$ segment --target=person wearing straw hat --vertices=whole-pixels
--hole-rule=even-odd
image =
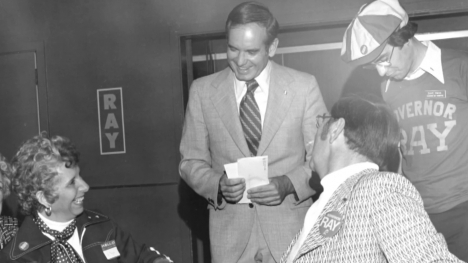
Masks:
[[[440,48],[430,41],[420,41],[414,37],[418,25],[408,20],[408,15],[397,0],[378,0],[363,6],[348,27],[344,35],[341,56],[344,61],[354,66],[362,65],[368,68],[375,68],[383,79],[381,87],[382,96],[397,117],[401,130],[400,150],[402,155],[401,171],[415,186],[422,196],[425,207],[436,229],[444,235],[450,251],[463,260],[468,261],[468,203],[468,56],[466,52]]]

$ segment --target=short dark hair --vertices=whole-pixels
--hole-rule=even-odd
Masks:
[[[13,158],[12,165],[14,171],[13,188],[18,197],[19,204],[23,213],[29,215],[41,210],[45,207],[37,201],[36,194],[39,191],[43,191],[44,195],[48,202],[53,203],[58,199],[54,188],[55,182],[54,178],[58,175],[57,168],[65,163],[66,168],[77,167],[79,160],[79,153],[73,143],[67,138],[60,136],[53,136],[51,139],[47,138],[47,134],[43,133],[30,139],[23,143],[19,150]]]
[[[413,38],[416,33],[418,28],[417,24],[413,22],[409,22],[408,24],[392,33],[389,38],[388,43],[392,46],[397,47],[401,47],[406,43],[407,43],[409,39]]]
[[[342,98],[334,104],[331,110],[331,115],[335,121],[342,117],[345,121],[344,134],[348,145],[350,149],[366,157],[371,161],[379,165],[381,171],[390,171],[395,172],[398,170],[400,158],[399,152],[400,132],[399,126],[396,118],[387,105],[380,100],[374,99],[366,99],[356,96]]]
[[[229,14],[225,26],[227,40],[229,37],[229,30],[233,27],[240,25],[244,25],[250,23],[256,23],[265,28],[267,33],[267,39],[265,45],[270,46],[278,34],[279,29],[279,25],[277,21],[267,7],[259,2],[252,1],[242,3],[235,7]]]

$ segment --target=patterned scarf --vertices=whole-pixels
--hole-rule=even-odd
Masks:
[[[45,233],[49,234],[55,238],[51,246],[51,263],[84,263],[80,257],[70,244],[66,241],[71,238],[74,233],[76,226],[76,219],[71,222],[69,226],[68,226],[61,232],[50,229],[43,221],[39,216],[32,218],[41,231]]]
[[[0,249],[3,249],[5,245],[9,242],[16,233],[18,229],[18,223],[16,218],[6,217],[0,216]]]

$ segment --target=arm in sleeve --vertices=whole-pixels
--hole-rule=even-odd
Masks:
[[[423,207],[423,203],[418,192],[411,183],[400,175],[394,175],[402,178],[397,179],[399,183],[385,182],[378,185],[379,189],[370,207],[372,211],[371,214],[374,231],[379,242],[381,248],[389,262],[462,262],[452,255],[448,250],[444,237],[436,231]]]
[[[287,175],[294,187],[298,198],[297,204],[307,199],[316,192],[310,187],[309,183],[312,173],[313,165],[311,161],[312,157],[313,140],[317,131],[316,124],[316,116],[321,114],[328,113],[325,105],[317,82],[315,77],[311,76],[310,87],[308,87],[306,95],[306,100],[302,124],[303,141],[306,153],[306,157],[304,162],[301,166],[295,167],[292,171],[287,173]]]
[[[118,261],[124,263],[130,262],[145,263],[172,263],[173,261],[167,256],[161,253],[155,249],[144,244],[140,244],[136,242],[128,232],[122,230],[116,223],[112,221],[114,228],[116,245],[120,254]]]
[[[182,138],[180,146],[181,160],[179,167],[179,172],[184,181],[197,193],[207,199],[210,204],[216,208],[221,208],[225,206],[225,202],[217,204],[219,183],[222,174],[213,170],[211,164],[211,154],[209,148],[209,136],[202,108],[202,102],[199,93],[199,86],[196,80],[190,89],[189,100],[187,107],[182,135]]]

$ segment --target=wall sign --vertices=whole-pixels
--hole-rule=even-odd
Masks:
[[[98,89],[97,91],[98,111],[99,125],[100,147],[101,155],[126,153],[125,142],[124,113],[123,115],[123,104],[122,87],[116,88]]]

